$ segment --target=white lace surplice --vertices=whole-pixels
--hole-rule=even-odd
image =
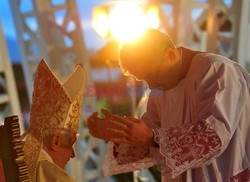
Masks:
[[[250,114],[250,101],[249,90],[250,76],[238,65],[224,57],[213,54],[206,54],[202,53],[194,57],[189,71],[187,77],[183,80],[174,88],[164,93],[162,97],[150,97],[148,102],[147,111],[142,118],[153,130],[155,134],[155,140],[160,146],[160,148],[143,149],[124,145],[114,146],[111,144],[108,149],[106,161],[104,167],[104,172],[108,175],[140,169],[146,168],[154,164],[160,165],[162,176],[162,181],[166,182],[170,176],[176,180],[184,179],[188,181],[228,181],[245,170],[245,179],[248,174],[250,180],[250,160],[250,130],[249,126]]]

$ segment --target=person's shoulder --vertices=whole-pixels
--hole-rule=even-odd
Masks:
[[[216,66],[225,65],[230,65],[235,63],[235,62],[224,56],[212,53],[206,52],[200,52],[202,53],[197,53],[193,58],[192,63],[199,65],[203,65],[204,66],[206,65],[211,66],[212,64]]]
[[[51,162],[47,160],[41,160],[38,162],[38,166],[41,167],[55,168],[59,168],[57,165],[52,162]]]
[[[43,181],[45,179],[51,181],[64,182],[64,181],[74,182],[75,180],[67,174],[65,170],[61,169],[60,167],[53,163],[47,160],[42,160],[38,162],[37,169],[37,179],[40,179],[38,180]]]
[[[191,69],[193,69],[193,71],[197,72],[200,74],[204,73],[204,74],[212,71],[217,73],[220,72],[227,70],[232,71],[236,69],[239,69],[237,68],[241,66],[237,63],[224,56],[212,53],[204,52],[196,54],[194,57],[193,57],[191,65]]]
[[[190,79],[196,80],[213,79],[227,79],[225,78],[230,79],[232,75],[234,75],[234,79],[237,80],[246,80],[249,85],[250,80],[250,76],[248,72],[238,63],[229,59],[229,58],[217,54],[211,53],[197,53],[193,58],[189,74]]]
[[[223,75],[228,73],[228,69],[230,73],[234,68],[234,62],[229,59],[223,56],[216,54],[204,52],[201,53],[197,53],[192,59],[191,65],[187,76],[188,80],[199,83],[205,80],[215,80],[219,78]]]

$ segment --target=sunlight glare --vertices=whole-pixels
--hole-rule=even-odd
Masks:
[[[145,14],[146,27],[149,28],[153,28],[155,29],[159,27],[160,23],[159,16],[159,12],[157,6],[152,5],[150,6],[149,7]]]
[[[143,9],[139,6],[134,4],[126,3],[128,4],[121,4],[113,8],[110,13],[110,30],[113,36],[121,42],[134,40],[135,39],[141,35],[145,29],[145,22],[144,13]]]
[[[95,8],[94,10],[93,17],[92,26],[96,32],[102,36],[102,37],[106,37],[108,36],[109,26],[109,20],[108,13],[105,8]]]

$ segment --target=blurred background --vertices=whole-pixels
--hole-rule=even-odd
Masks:
[[[102,166],[106,148],[106,142],[90,137],[85,122],[87,117],[95,111],[99,112],[101,107],[107,108],[116,115],[133,115],[139,117],[145,110],[147,97],[127,97],[127,85],[146,86],[144,82],[135,81],[133,77],[124,77],[118,65],[118,53],[119,43],[137,38],[147,28],[154,28],[170,34],[177,46],[185,46],[193,49],[221,54],[237,62],[250,72],[250,0],[244,0],[126,0],[117,1],[105,0],[1,0],[0,5],[0,125],[5,117],[15,114],[19,116],[21,131],[25,131],[29,126],[29,114],[33,88],[33,80],[36,67],[41,59],[45,58],[51,68],[61,82],[71,73],[77,64],[81,64],[84,68],[86,75],[86,87],[91,86],[97,93],[95,97],[89,97],[86,92],[85,96],[79,132],[80,137],[76,145],[76,156],[67,166],[67,170],[77,181],[86,182],[110,181],[147,182],[160,181],[160,175],[156,168],[108,177],[103,177]],[[107,94],[109,89],[113,90],[112,95]],[[121,90],[114,91],[117,87]]]

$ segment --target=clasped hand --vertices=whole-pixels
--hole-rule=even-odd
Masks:
[[[102,112],[105,116],[105,118],[99,118],[97,112],[93,113],[87,120],[87,126],[89,129],[91,135],[97,138],[99,138],[107,141],[111,141],[117,143],[124,143],[137,146],[153,146],[154,142],[153,141],[153,137],[154,135],[152,129],[147,126],[142,120],[132,117],[123,117],[111,114],[110,112],[102,108]]]

